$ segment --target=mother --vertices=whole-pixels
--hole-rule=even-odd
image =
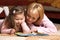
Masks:
[[[27,9],[26,20],[27,24],[29,27],[32,33],[33,32],[44,33],[48,34],[57,32],[57,30],[55,26],[52,22],[53,21],[50,21],[46,15],[44,13],[44,9],[42,5],[38,3],[33,3],[31,4],[27,7]],[[53,30],[54,30],[54,31],[53,32]]]

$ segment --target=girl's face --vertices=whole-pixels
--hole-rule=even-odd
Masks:
[[[23,12],[22,14],[18,14],[14,16],[14,20],[17,25],[20,25],[24,20],[25,22],[25,18]]]
[[[38,11],[36,10],[28,10],[26,18],[27,19],[27,23],[30,24],[34,23],[39,17]]]

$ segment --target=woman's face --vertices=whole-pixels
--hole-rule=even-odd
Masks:
[[[25,22],[25,19],[24,14],[17,14],[19,15],[15,15],[14,18],[15,24],[20,25],[24,20]]]
[[[39,17],[38,11],[36,10],[28,10],[27,13],[26,20],[27,18],[27,23],[30,24],[34,23]]]

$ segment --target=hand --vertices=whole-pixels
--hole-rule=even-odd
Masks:
[[[16,30],[15,29],[11,29],[10,34],[15,34]]]
[[[35,27],[34,26],[31,30],[31,32],[37,32],[37,28]]]

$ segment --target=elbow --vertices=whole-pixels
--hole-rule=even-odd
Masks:
[[[3,35],[5,33],[2,29],[1,32]]]
[[[56,33],[57,31],[57,29],[50,29],[50,33]],[[54,30],[54,31],[53,32],[53,30]]]
[[[55,32],[56,34],[57,30],[56,28],[54,32]]]
[[[2,29],[1,28],[1,33],[4,33]]]
[[[57,33],[55,32],[57,32],[57,28],[55,28],[53,32]]]
[[[1,28],[1,33],[4,34],[5,32],[5,30]]]

